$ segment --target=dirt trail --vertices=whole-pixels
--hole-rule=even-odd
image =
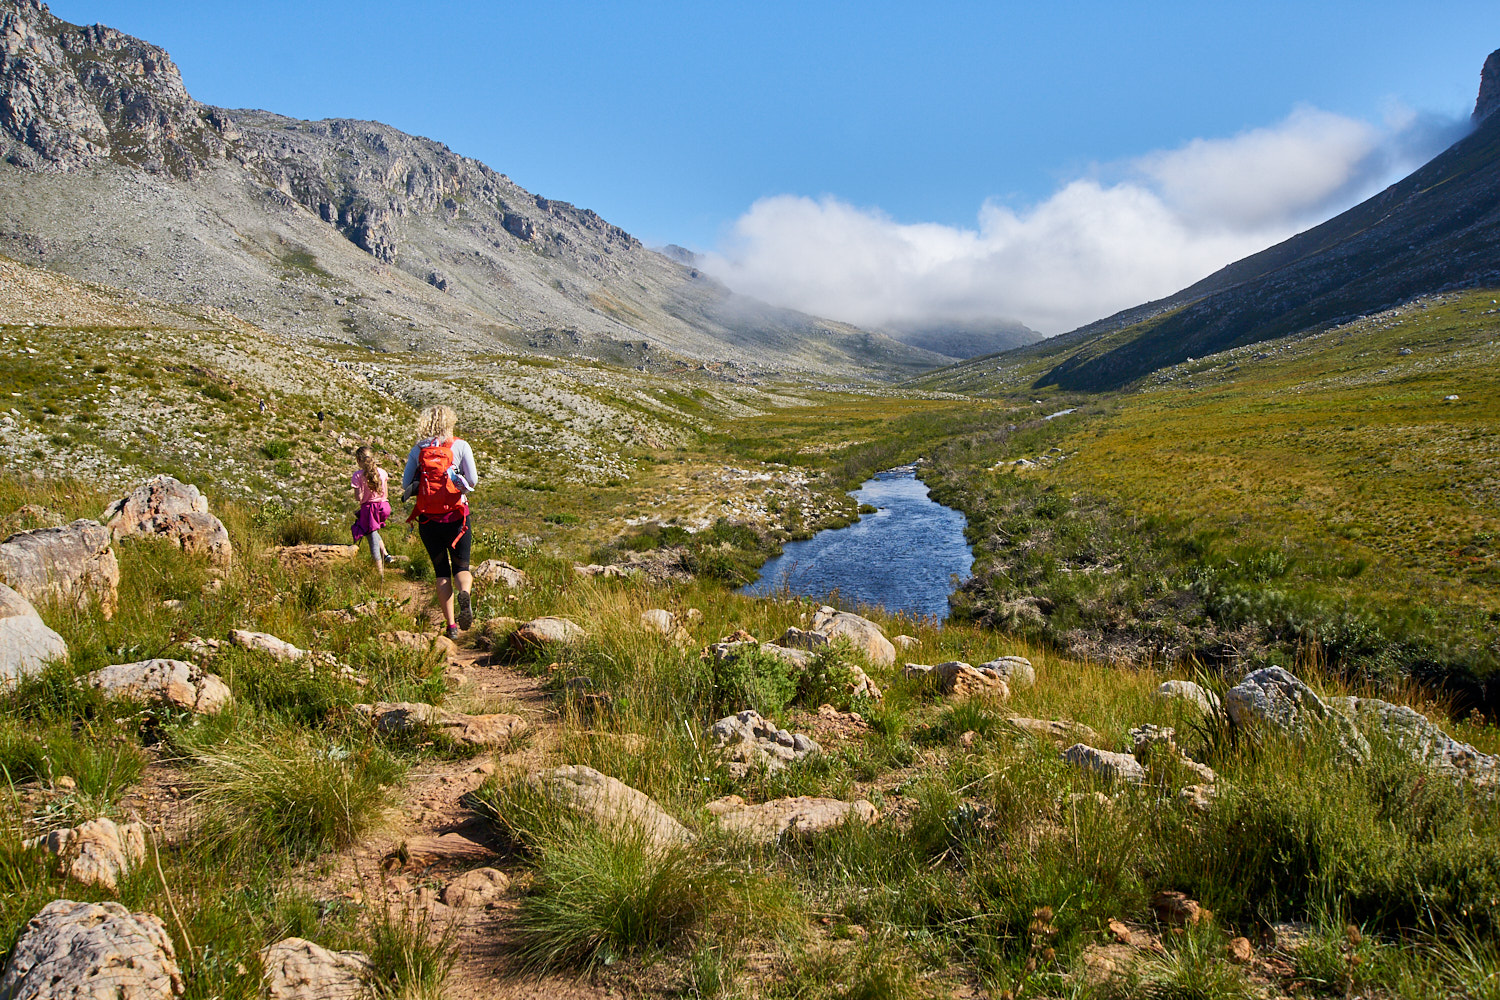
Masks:
[[[618,990],[561,977],[522,977],[507,956],[526,872],[481,819],[458,801],[497,769],[533,767],[547,759],[562,729],[556,708],[543,679],[530,677],[510,666],[492,663],[487,652],[462,647],[447,669],[450,681],[457,681],[446,702],[453,707],[520,714],[530,727],[514,748],[459,761],[428,761],[413,769],[394,795],[388,823],[336,857],[332,866],[308,883],[308,888],[324,898],[343,896],[377,907],[383,904],[412,921],[426,920],[435,934],[451,926],[457,961],[444,993],[448,1000],[519,1000],[526,998],[590,1000],[623,996]],[[448,906],[442,901],[444,887],[461,873],[481,866],[499,869],[512,879],[513,885],[498,901],[476,906]],[[397,596],[423,602],[431,596],[425,589],[403,582]]]

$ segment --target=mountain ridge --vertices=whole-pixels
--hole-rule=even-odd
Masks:
[[[472,349],[583,355],[635,366],[652,366],[663,353],[759,375],[783,370],[886,377],[937,366],[950,360],[874,333],[739,296],[694,268],[661,255],[590,210],[531,193],[481,162],[453,153],[446,145],[378,123],[336,118],[311,123],[260,110],[215,108],[194,101],[165,50],[111,28],[63,23],[37,0],[0,0],[0,252],[85,279],[123,285],[158,298],[223,306],[278,331],[390,350]]]

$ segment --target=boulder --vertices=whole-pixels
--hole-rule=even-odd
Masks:
[[[1159,685],[1155,692],[1155,698],[1170,701],[1183,701],[1198,709],[1203,715],[1215,715],[1221,710],[1219,698],[1195,682],[1184,680],[1168,680]]]
[[[692,834],[650,797],[616,779],[584,765],[570,765],[533,773],[527,777],[528,784],[534,789],[575,814],[599,826],[629,835],[638,834],[655,847],[664,848],[691,843],[695,839]]]
[[[586,638],[587,634],[584,629],[568,619],[555,616],[545,616],[521,624],[511,635],[510,641],[513,646],[522,647],[543,647],[573,644]]]
[[[998,700],[1008,700],[1010,693],[1009,685],[995,671],[981,670],[961,661],[949,661],[933,666],[907,663],[904,673],[906,677],[919,679],[936,687],[940,692],[957,698],[982,697]]]
[[[1043,720],[1024,717],[1008,717],[1005,722],[1019,731],[1033,737],[1050,740],[1063,746],[1079,743],[1091,744],[1101,742],[1103,738],[1089,726],[1069,720]]]
[[[475,581],[490,585],[502,585],[510,589],[520,589],[526,586],[527,578],[525,572],[504,561],[491,559],[481,563],[471,571]]]
[[[716,826],[723,832],[766,844],[774,844],[784,838],[804,838],[829,831],[851,820],[872,824],[878,817],[878,810],[869,801],[862,799],[850,802],[835,799],[803,796],[778,799],[758,805],[748,805],[737,795],[708,803],[707,810],[716,816]]]
[[[59,899],[48,903],[24,928],[0,980],[0,996],[8,1000],[160,1000],[182,994],[184,986],[171,939],[161,918],[145,912],[132,913],[116,902],[98,904]]]
[[[1199,813],[1207,813],[1212,808],[1212,804],[1218,793],[1218,785],[1195,785],[1186,785],[1178,792],[1178,800],[1185,806]]]
[[[170,476],[159,475],[147,481],[125,497],[112,503],[99,518],[110,528],[115,539],[130,537],[168,539],[185,551],[207,553],[213,561],[221,564],[231,561],[233,552],[228,532],[220,520],[209,513],[208,501],[196,487],[182,483]]]
[[[1263,724],[1295,736],[1304,736],[1315,730],[1329,730],[1346,756],[1362,761],[1369,758],[1369,745],[1349,719],[1331,709],[1308,685],[1280,667],[1267,667],[1252,672],[1226,694],[1225,707],[1232,722],[1243,729]]]
[[[113,665],[88,673],[81,681],[111,697],[146,702],[158,702],[197,713],[216,713],[232,703],[232,694],[222,678],[194,664],[179,660],[158,658],[139,662]]]
[[[0,690],[12,686],[20,680],[39,673],[48,662],[65,660],[69,654],[65,641],[45,624],[29,601],[6,585],[0,583]]]
[[[288,568],[321,569],[353,560],[360,551],[360,545],[329,544],[309,543],[289,546],[278,546],[273,549],[274,556],[279,563]]]
[[[675,615],[666,609],[649,609],[641,613],[640,620],[643,627],[662,636],[672,636],[678,629]]]
[[[1372,698],[1342,697],[1327,700],[1329,707],[1358,725],[1367,733],[1379,733],[1414,761],[1456,781],[1466,781],[1482,788],[1500,788],[1500,757],[1482,753],[1472,746],[1454,739],[1424,716],[1411,708]]]
[[[388,732],[437,732],[462,745],[485,748],[506,747],[530,726],[528,722],[519,715],[497,714],[473,716],[447,710],[425,703],[396,702],[354,705],[356,711],[370,719],[378,729]]]
[[[916,646],[920,645],[920,640],[908,635],[903,634],[890,638],[894,647],[903,651]]]
[[[442,894],[443,903],[452,907],[470,907],[481,906],[499,899],[509,889],[510,879],[502,872],[494,868],[486,867],[472,870],[464,873],[444,887]]]
[[[1078,742],[1062,751],[1063,760],[1076,768],[1090,771],[1107,779],[1137,784],[1144,782],[1147,776],[1146,770],[1132,755],[1101,750]]]
[[[751,709],[719,720],[710,727],[705,735],[719,752],[727,771],[735,779],[740,779],[755,769],[762,768],[768,771],[780,770],[788,764],[822,751],[818,743],[803,733],[794,734],[779,728]]]
[[[139,822],[119,824],[108,818],[101,817],[72,828],[55,830],[45,836],[27,842],[27,846],[39,846],[60,859],[67,875],[82,883],[101,886],[111,891],[117,890],[119,879],[144,863],[146,859],[146,826]]]
[[[366,983],[372,965],[365,954],[355,951],[332,951],[305,939],[292,937],[283,939],[268,946],[260,952],[266,993],[270,1000],[349,1000],[370,996]]]
[[[979,665],[974,668],[982,673],[994,676],[1003,681],[1012,690],[1026,689],[1034,686],[1036,677],[1035,669],[1028,659],[1020,656],[1003,656]]]
[[[830,639],[846,638],[852,643],[855,649],[865,654],[871,663],[878,666],[888,666],[895,663],[895,648],[875,623],[858,615],[840,611],[828,606],[823,606],[815,613],[812,623],[812,631],[822,633]]]
[[[85,609],[96,599],[105,618],[112,618],[117,602],[117,589],[120,576],[117,558],[111,546],[111,531],[96,521],[80,519],[65,526],[18,532],[0,543],[0,579],[30,601],[36,602],[51,598]]]

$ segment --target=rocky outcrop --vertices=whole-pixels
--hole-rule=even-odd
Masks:
[[[9,1000],[161,1000],[182,994],[184,984],[171,939],[162,920],[152,913],[132,913],[116,902],[89,903],[60,899],[52,901],[28,922],[16,944],[0,982],[0,996]]]
[[[81,28],[59,20],[36,0],[21,0],[0,10],[0,94],[0,150],[9,161],[38,169],[67,172],[105,160],[130,163],[150,171],[191,177],[210,161],[223,158],[231,130],[226,120],[190,98],[176,66],[163,49],[99,24]]]
[[[510,642],[512,646],[524,648],[529,647],[533,648],[568,645],[582,641],[588,636],[585,630],[568,619],[556,616],[545,616],[524,623],[511,633]]]
[[[89,673],[80,681],[110,697],[145,702],[154,702],[197,713],[216,713],[229,706],[233,700],[231,691],[220,677],[195,664],[179,660],[158,658],[139,662],[113,665]]]
[[[775,771],[822,750],[818,743],[805,734],[794,734],[779,728],[752,709],[716,721],[708,730],[706,736],[717,750],[728,773],[737,780],[756,769]]]
[[[96,521],[79,519],[66,526],[19,532],[0,543],[0,580],[32,602],[56,599],[85,609],[96,599],[105,618],[112,617],[116,607],[120,573],[117,559],[111,545],[111,531]]]
[[[111,891],[117,890],[119,879],[144,863],[146,859],[146,827],[140,821],[119,824],[108,818],[101,817],[70,828],[56,830],[43,837],[27,842],[29,846],[39,846],[60,859],[63,868],[71,878],[86,884],[98,885]]]
[[[67,645],[61,636],[45,625],[30,602],[8,586],[0,583],[0,690],[13,686],[18,680],[38,674],[49,662],[65,660],[68,655]]]
[[[292,937],[280,940],[261,950],[260,957],[264,975],[264,986],[268,1000],[353,1000],[371,995],[365,984],[371,970],[370,961],[364,953],[353,951],[332,951],[305,939]]]
[[[1480,788],[1500,789],[1500,758],[1480,752],[1470,745],[1454,739],[1424,716],[1410,708],[1371,698],[1342,697],[1327,700],[1329,707],[1355,723],[1367,733],[1379,734],[1414,761],[1456,781],[1466,781]]]
[[[439,733],[458,744],[478,748],[503,748],[527,730],[528,724],[524,718],[510,714],[468,715],[443,709],[426,703],[397,702],[354,705],[355,710],[371,720],[377,729],[388,732]]]
[[[1480,85],[1475,108],[1472,114],[1472,119],[1476,124],[1489,116],[1500,104],[1500,50],[1496,50],[1487,57],[1481,71]]]
[[[858,615],[837,610],[829,606],[822,606],[815,614],[812,621],[812,631],[820,633],[830,639],[847,639],[857,651],[863,653],[875,666],[889,666],[895,663],[895,648],[875,623]]]
[[[474,581],[491,585],[502,585],[510,589],[522,589],[526,584],[526,573],[504,561],[491,559],[484,561],[472,570]]]
[[[210,513],[207,498],[194,486],[182,483],[170,476],[158,475],[147,481],[126,496],[107,507],[100,519],[111,529],[114,538],[152,538],[169,540],[187,552],[207,554],[215,563],[225,564],[232,559],[233,550],[228,533],[221,521]]]
[[[774,844],[783,839],[801,839],[827,832],[851,821],[874,823],[878,818],[879,812],[870,801],[862,799],[850,802],[835,799],[803,796],[778,799],[757,805],[748,805],[740,796],[729,796],[709,803],[706,808],[715,818],[719,831],[765,844]]]
[[[1280,667],[1267,667],[1252,672],[1226,694],[1225,708],[1234,725],[1244,728],[1267,726],[1299,738],[1320,731],[1329,731],[1344,753],[1358,760],[1369,758],[1369,745],[1349,719],[1332,710],[1308,685]]]
[[[1102,750],[1078,742],[1062,752],[1063,760],[1078,769],[1089,771],[1106,779],[1134,784],[1145,782],[1147,771],[1132,755]]]
[[[694,836],[650,797],[616,779],[584,765],[570,765],[531,774],[526,780],[533,789],[582,818],[600,827],[628,836],[639,836],[658,849],[691,843]]]

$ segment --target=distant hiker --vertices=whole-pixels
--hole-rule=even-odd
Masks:
[[[409,452],[403,476],[403,499],[415,496],[415,504],[409,520],[416,520],[420,537],[432,562],[437,579],[437,598],[443,609],[449,638],[456,638],[460,630],[469,628],[473,620],[471,597],[472,577],[469,571],[472,534],[467,496],[477,485],[478,478],[473,452],[468,443],[454,437],[457,414],[448,406],[436,405],[423,410],[418,420],[418,441]]]
[[[380,534],[391,514],[387,491],[388,475],[378,464],[372,449],[367,446],[361,446],[353,453],[357,466],[350,480],[360,506],[351,531],[356,544],[363,538],[367,538],[372,558],[383,577],[386,565],[394,561],[385,547]]]

